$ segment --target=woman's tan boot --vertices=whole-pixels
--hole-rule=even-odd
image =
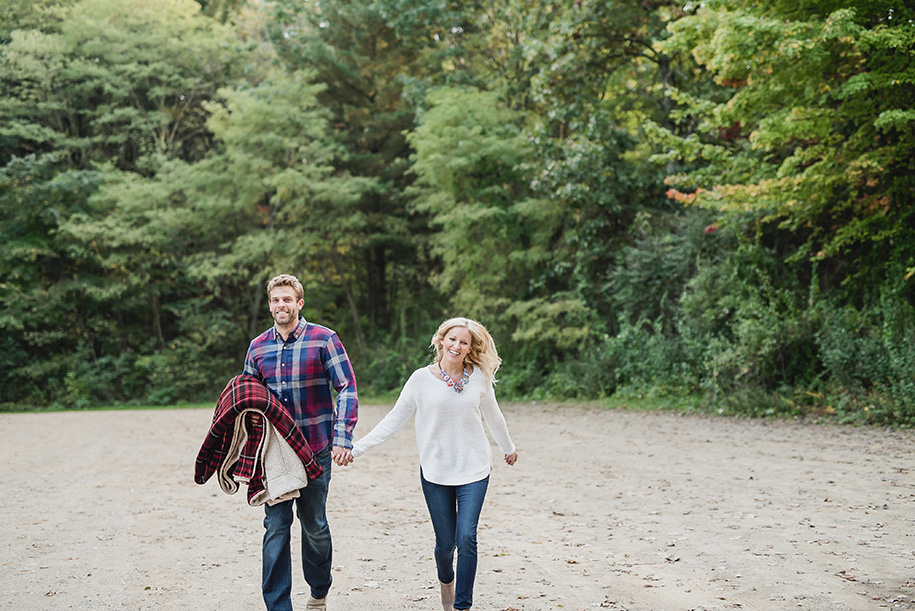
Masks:
[[[455,595],[455,581],[454,579],[449,583],[440,582],[441,588],[441,599],[444,611],[453,611],[453,606]]]

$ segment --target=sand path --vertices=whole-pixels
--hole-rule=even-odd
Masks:
[[[770,422],[530,404],[502,406],[521,457],[515,468],[496,463],[479,531],[480,558],[474,608],[481,610],[572,610],[681,611],[723,609],[864,610],[915,606],[915,433],[788,422]],[[246,506],[244,494],[224,495],[214,480],[201,487],[193,482],[194,459],[208,428],[211,410],[183,410],[0,414],[3,460],[0,535],[0,610],[69,609],[237,611],[263,609],[259,589],[262,509]],[[328,607],[331,611],[440,610],[431,551],[432,533],[421,494],[412,423],[350,467],[334,469],[328,511],[335,544],[334,583]],[[356,437],[364,435],[386,412],[386,406],[363,406]],[[303,610],[307,589],[299,570],[293,580],[294,605]]]

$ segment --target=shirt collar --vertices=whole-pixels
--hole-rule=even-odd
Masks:
[[[302,317],[300,316],[296,327],[290,334],[287,340],[288,341],[296,340],[301,337],[304,332],[307,325],[307,321]],[[277,340],[282,340],[282,337],[275,324],[273,328],[274,334],[274,338]]]

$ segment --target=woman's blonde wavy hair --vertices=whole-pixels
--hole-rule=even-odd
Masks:
[[[434,350],[435,358],[435,363],[439,363],[443,355],[443,340],[449,330],[455,327],[462,327],[467,329],[472,337],[470,351],[464,360],[482,371],[493,385],[498,381],[495,377],[496,372],[500,368],[502,361],[498,354],[493,338],[484,326],[480,323],[471,319],[456,316],[443,322],[432,337],[431,346]]]

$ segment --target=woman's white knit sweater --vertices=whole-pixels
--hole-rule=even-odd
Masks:
[[[423,367],[412,374],[404,386],[394,407],[369,433],[354,444],[353,456],[358,457],[371,448],[385,441],[402,428],[415,412],[415,430],[422,474],[427,481],[442,485],[461,485],[481,480],[490,474],[492,467],[492,451],[482,423],[484,418],[494,439],[504,454],[512,454],[515,450],[505,420],[496,400],[493,387],[482,371],[477,369],[472,373],[462,392],[457,393],[427,367]]]

